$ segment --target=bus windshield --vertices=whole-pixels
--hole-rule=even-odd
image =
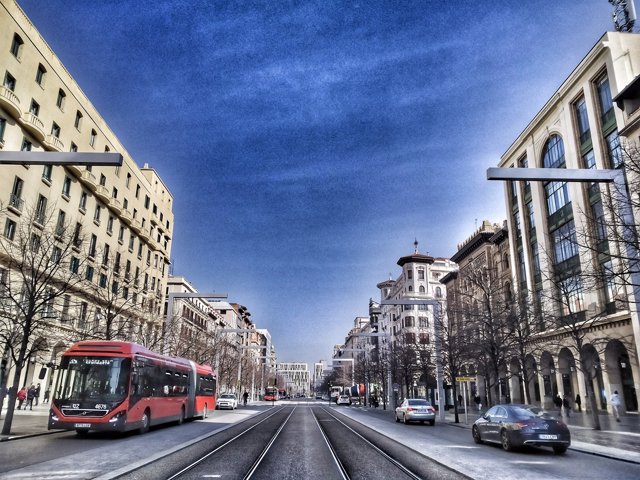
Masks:
[[[131,368],[131,360],[127,358],[89,357],[63,357],[60,366],[61,371],[58,380],[54,395],[56,399],[64,401],[89,401],[120,402],[124,400],[128,392],[129,376]]]

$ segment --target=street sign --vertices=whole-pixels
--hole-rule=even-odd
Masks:
[[[467,382],[476,381],[476,378],[474,377],[466,377],[458,376],[460,377],[456,377],[456,381],[459,382]]]

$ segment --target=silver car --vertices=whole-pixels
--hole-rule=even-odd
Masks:
[[[235,394],[226,393],[219,396],[216,402],[216,409],[231,409],[233,410],[237,408],[238,402],[237,398]]]
[[[421,423],[427,422],[431,425],[435,425],[435,411],[432,405],[427,400],[421,399],[405,399],[400,406],[396,408],[395,415],[396,422],[402,421],[406,424],[412,421],[418,421]]]

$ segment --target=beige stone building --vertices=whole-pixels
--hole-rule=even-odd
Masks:
[[[84,294],[94,285],[122,293],[121,302],[130,302],[136,307],[127,329],[116,337],[134,340],[144,335],[148,338],[161,336],[164,302],[174,227],[173,198],[169,189],[155,170],[146,164],[140,168],[24,13],[13,0],[0,0],[0,151],[67,152],[111,152],[123,154],[124,160],[120,167],[41,166],[35,165],[0,165],[0,233],[10,242],[19,225],[30,212],[49,213],[60,224],[66,224],[80,232],[83,239],[82,246],[78,245],[78,262],[87,283],[70,295],[67,310],[51,328],[73,330],[89,314],[99,323],[104,308],[96,298]],[[44,336],[45,352],[32,359],[21,383],[29,383],[38,373],[42,364],[53,362],[68,345],[63,342],[51,344],[51,339]],[[79,258],[86,255],[86,261]]]
[[[640,375],[637,352],[640,339],[637,306],[627,285],[621,285],[613,278],[588,283],[587,272],[608,272],[618,268],[620,246],[611,239],[603,226],[611,214],[603,206],[610,193],[611,186],[581,182],[542,181],[516,181],[504,183],[515,292],[530,294],[536,304],[551,308],[559,318],[575,315],[577,321],[589,324],[582,349],[589,360],[589,376],[593,376],[593,389],[598,409],[608,409],[608,400],[615,389],[619,391],[626,411],[637,411]],[[638,101],[637,88],[628,89],[617,107],[613,99],[633,83],[640,73],[640,34],[608,32],[599,40],[501,157],[500,167],[588,169],[609,169],[624,168],[620,132],[634,132]],[[536,318],[547,346],[529,357],[527,367],[533,372],[531,390],[539,392],[534,400],[545,401],[558,394],[575,398],[579,394],[585,406],[585,374],[578,362],[579,353],[561,330],[553,329],[540,314]],[[597,238],[595,248],[584,248],[584,238]],[[561,291],[565,302],[553,302],[548,299]],[[626,100],[628,112],[621,109]]]

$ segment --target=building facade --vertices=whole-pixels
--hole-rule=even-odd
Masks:
[[[0,179],[0,229],[7,246],[17,241],[22,224],[39,229],[38,244],[44,243],[48,222],[52,223],[57,234],[63,227],[74,232],[74,252],[70,267],[84,279],[62,302],[59,313],[49,324],[51,335],[42,330],[33,341],[40,345],[26,366],[21,383],[42,382],[49,385],[52,380],[49,374],[36,378],[43,365],[53,365],[72,340],[103,337],[107,310],[115,313],[109,321],[120,327],[108,334],[111,338],[135,340],[153,347],[162,334],[162,314],[174,228],[173,198],[168,188],[156,171],[146,164],[140,168],[18,5],[13,0],[1,0],[0,5],[0,145],[1,151],[66,152],[111,152],[123,154],[123,165],[116,167],[95,167],[35,165],[2,165]],[[0,277],[11,279],[6,256],[0,260]]]
[[[638,323],[637,303],[630,285],[617,281],[613,273],[624,268],[624,254],[609,231],[617,206],[608,208],[613,186],[601,183],[550,181],[506,181],[505,189],[515,294],[531,297],[539,312],[534,318],[538,331],[539,349],[530,355],[527,365],[531,373],[531,391],[536,392],[533,401],[548,402],[557,395],[584,399],[593,390],[597,409],[609,409],[607,400],[615,390],[620,391],[626,411],[637,411],[640,382],[638,351],[640,327]],[[613,99],[631,85],[640,73],[640,34],[609,32],[601,38],[501,157],[500,167],[584,169],[625,169],[620,131],[634,132],[637,95],[632,88],[624,96],[631,112],[616,106]],[[570,332],[581,325],[583,337],[573,341]],[[565,321],[561,329],[550,319]]]

